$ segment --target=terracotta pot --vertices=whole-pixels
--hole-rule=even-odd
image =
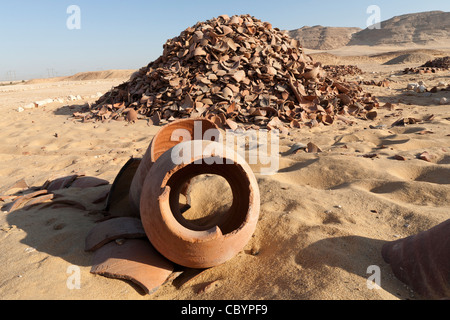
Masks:
[[[399,279],[425,298],[434,299],[441,299],[450,298],[450,220],[446,221],[431,229],[412,236],[385,244],[382,249],[382,255],[385,261],[391,265],[394,275]]]
[[[143,185],[140,203],[141,219],[146,233],[153,246],[166,258],[180,265],[193,268],[208,268],[224,263],[233,257],[244,248],[255,230],[259,215],[260,203],[260,196],[257,181],[249,165],[238,155],[232,150],[224,148],[222,144],[209,141],[188,141],[177,145],[160,156],[149,170]],[[219,216],[206,226],[199,226],[185,219],[179,209],[179,196],[186,182],[195,177],[204,174],[212,174],[221,176],[228,182],[233,194],[233,201],[231,207],[227,213]],[[180,150],[193,150],[197,147],[201,151],[196,154],[190,154],[185,163],[175,164],[171,155],[178,154]],[[223,164],[206,164],[213,160],[217,161],[224,160]],[[211,148],[216,148],[212,155],[206,155]]]
[[[158,158],[168,150],[180,143],[180,139],[173,139],[173,133],[177,134],[176,130],[185,130],[184,132],[188,134],[187,139],[192,140],[202,140],[206,131],[211,129],[218,130],[218,126],[209,120],[202,118],[195,118],[193,119],[185,119],[177,120],[161,128],[152,140],[138,167],[131,183],[129,193],[130,205],[134,215],[139,216],[139,206],[142,188],[145,179],[153,164]]]

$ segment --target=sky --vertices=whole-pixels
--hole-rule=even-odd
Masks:
[[[398,15],[433,10],[450,11],[450,0],[444,0],[373,0],[347,1],[325,0],[318,1],[306,0],[189,0],[69,0],[15,0],[0,2],[0,80],[20,80],[53,76],[64,76],[86,71],[96,71],[114,69],[139,69],[160,56],[163,51],[163,45],[167,40],[177,36],[184,30],[200,21],[205,21],[223,14],[249,14],[282,30],[291,30],[307,26],[359,27],[364,29],[371,14],[366,12],[369,6],[376,5],[380,8],[381,20],[386,20]],[[75,11],[67,11],[72,4],[79,7],[79,19],[73,20]],[[79,29],[70,29],[67,25],[68,20],[70,25],[79,20]]]

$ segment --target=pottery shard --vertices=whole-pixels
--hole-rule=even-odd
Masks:
[[[197,48],[196,48],[194,52],[194,56],[205,56],[207,55],[206,51],[199,47]]]
[[[419,155],[419,159],[429,162],[432,162],[435,158],[436,157],[432,155],[427,152],[425,152]]]
[[[323,151],[318,147],[318,146],[313,143],[309,142],[311,143],[308,143],[306,150],[309,153],[319,153]]]
[[[114,240],[119,239],[141,238],[145,238],[146,235],[140,220],[136,218],[126,217],[118,217],[120,218],[115,218],[101,222],[92,229],[87,236],[85,242],[85,251],[94,251],[106,244]]]
[[[18,181],[13,185],[9,187],[4,191],[0,192],[1,194],[10,195],[15,193],[16,192],[24,190],[30,188],[25,180],[26,179],[22,179]]]
[[[131,214],[130,212],[129,193],[130,187],[134,176],[142,160],[143,159],[137,158],[130,158],[127,162],[121,169],[115,179],[110,189],[106,202],[106,206],[104,210],[113,216],[127,216]]]
[[[59,178],[49,182],[46,188],[49,192],[51,192],[62,189],[70,187],[70,186],[78,177],[78,175],[72,175],[70,176]]]
[[[238,124],[235,122],[229,119],[228,120],[227,118],[226,123],[229,127],[230,129],[234,131],[238,128]]]
[[[382,254],[383,258],[391,267],[395,276],[425,298],[432,299],[448,299],[450,295],[450,221],[450,219],[428,230],[406,238],[386,243],[382,248]]]
[[[106,180],[94,177],[78,177],[71,185],[71,187],[80,188],[89,188],[101,186],[110,184],[107,180]]]
[[[51,200],[54,198],[54,194],[46,194],[35,198],[33,198],[26,203],[26,205],[27,209],[33,208],[32,207],[32,206],[43,203],[47,201]]]
[[[66,208],[77,209],[85,211],[86,209],[86,207],[81,203],[77,201],[67,199],[64,199],[60,200],[55,200],[50,203],[49,204],[44,206],[44,208],[48,207],[52,207],[53,209],[62,208]]]
[[[371,111],[367,113],[366,118],[369,120],[375,120],[377,118],[378,114],[376,111]]]
[[[46,190],[40,190],[33,192],[19,197],[14,201],[7,211],[10,212],[17,210],[23,207],[32,199],[38,196],[44,195],[48,193],[48,191]]]
[[[236,72],[235,72],[233,76],[234,79],[238,82],[239,82],[243,81],[246,76],[245,71],[241,70],[240,70]]]
[[[337,114],[356,117],[368,115],[367,120],[377,117],[373,109],[379,108],[379,100],[368,93],[364,93],[360,82],[348,82],[342,76],[349,74],[358,74],[363,71],[354,66],[330,66],[326,68],[306,54],[298,41],[290,38],[288,34],[250,15],[241,15],[226,18],[220,17],[201,22],[185,30],[177,37],[168,40],[164,46],[163,55],[143,68],[127,82],[119,85],[101,97],[90,109],[84,120],[104,120],[110,118],[117,120],[124,120],[129,108],[138,111],[140,116],[150,118],[148,124],[156,124],[151,118],[156,114],[162,120],[170,122],[177,119],[192,118],[200,116],[221,117],[221,124],[230,119],[242,125],[253,125],[254,129],[265,128],[274,117],[278,117],[285,127],[301,128],[305,126],[332,125]],[[268,114],[266,119],[262,119],[257,116],[249,117],[244,114],[223,114],[223,101],[234,102],[244,110],[261,107],[273,107],[277,112]],[[111,115],[110,111],[114,105],[121,105],[128,110]],[[351,112],[345,111],[353,105],[361,106]],[[186,95],[191,95],[191,101],[184,101]],[[316,106],[325,106],[326,115],[322,117],[324,109]],[[383,80],[375,85],[387,85]]]
[[[406,158],[403,156],[399,155],[395,155],[394,157],[393,155],[393,159],[400,161],[406,161]]]
[[[136,122],[134,121],[138,120],[138,116],[137,112],[133,109],[132,109],[130,110],[129,110],[127,114],[126,119],[129,122]]]
[[[120,279],[130,280],[138,285],[148,294],[150,294],[157,290],[161,285],[165,283],[173,271],[173,264],[158,253],[147,240],[128,239],[120,245],[115,242],[110,242],[99,249],[94,253],[93,260],[93,265],[90,273],[102,275],[106,277]]]

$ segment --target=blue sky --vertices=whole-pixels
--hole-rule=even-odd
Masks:
[[[19,80],[54,75],[66,75],[78,72],[114,69],[137,69],[148,64],[162,54],[162,47],[166,40],[180,34],[183,30],[199,21],[204,21],[223,14],[250,14],[261,20],[271,22],[274,27],[287,30],[295,29],[308,25],[336,26],[365,28],[369,16],[366,12],[368,6],[375,4],[381,8],[381,20],[386,20],[394,16],[409,13],[435,10],[450,11],[450,0],[394,0],[346,1],[324,0],[320,1],[302,0],[221,0],[171,0],[162,1],[152,0],[69,0],[15,0],[0,2],[0,80],[10,80],[13,75]],[[71,5],[78,5],[81,11],[81,30],[69,30],[65,24],[69,16],[66,9]]]

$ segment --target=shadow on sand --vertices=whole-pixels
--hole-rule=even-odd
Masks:
[[[410,292],[403,283],[393,277],[391,267],[383,259],[381,253],[382,246],[388,241],[379,240],[358,236],[343,236],[324,239],[314,243],[299,252],[295,257],[295,261],[304,268],[319,270],[325,266],[333,267],[342,269],[350,273],[361,277],[364,283],[364,287],[371,276],[375,275],[372,265],[380,271],[380,287],[384,290],[401,299],[411,299]]]

